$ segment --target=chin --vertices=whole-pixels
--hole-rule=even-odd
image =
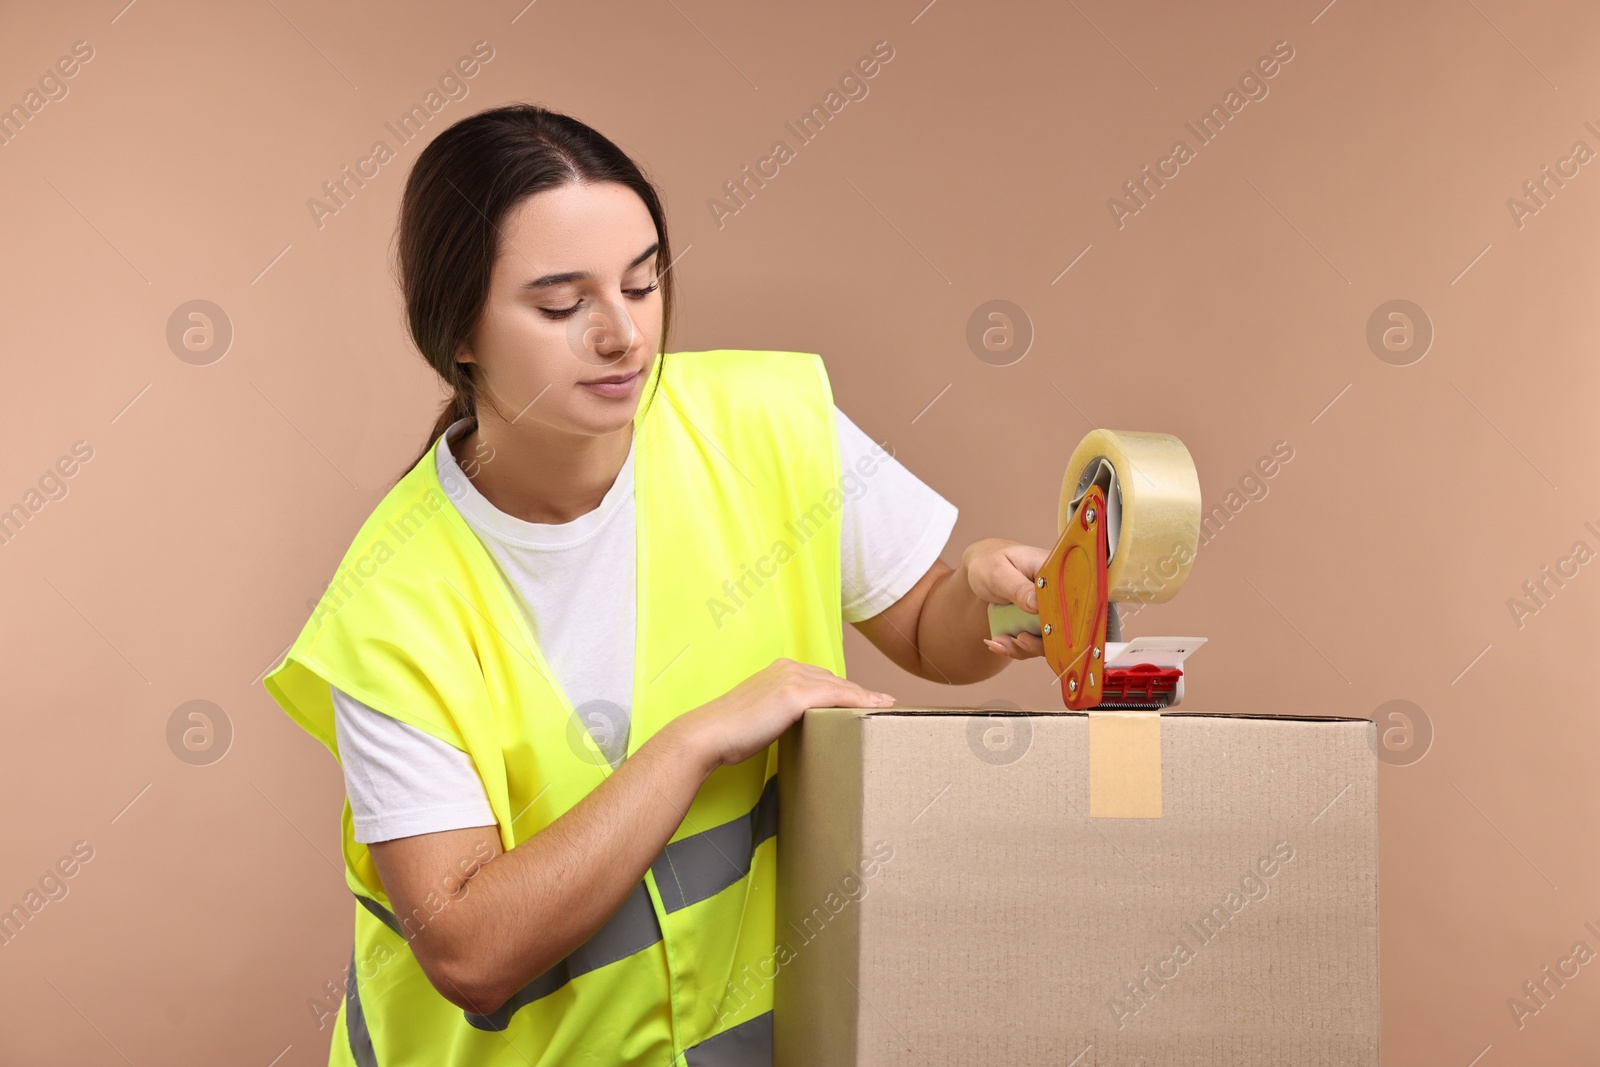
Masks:
[[[618,401],[608,401],[602,398],[596,398],[581,412],[575,412],[573,421],[581,431],[594,435],[603,435],[623,431],[631,424],[639,405],[636,399],[625,404]]]

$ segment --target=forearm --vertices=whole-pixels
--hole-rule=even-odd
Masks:
[[[929,592],[918,618],[917,647],[924,670],[917,672],[923,677],[949,684],[971,684],[997,675],[1011,661],[991,651],[983,642],[990,636],[987,605],[973,590],[968,571],[967,559],[972,550],[970,546],[957,569],[942,576]]]
[[[500,1006],[521,987],[559,961],[590,936],[619,907],[678,828],[695,795],[716,763],[686,730],[668,727],[645,743],[584,798],[545,829],[481,867],[468,882],[470,893],[439,916],[451,924],[440,939],[450,947],[450,960],[441,962],[441,972],[458,975],[461,995],[474,1003],[471,1010],[486,1013]]]

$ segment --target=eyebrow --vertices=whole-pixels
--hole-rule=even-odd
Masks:
[[[527,290],[542,289],[570,282],[588,280],[593,276],[588,271],[569,271],[545,275],[523,284],[522,289]],[[627,264],[624,270],[631,270],[659,251],[659,242],[652,244]]]

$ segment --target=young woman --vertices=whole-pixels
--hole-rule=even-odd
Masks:
[[[358,899],[354,948],[329,1063],[366,1065],[771,1064],[771,987],[724,996],[744,967],[773,958],[777,738],[810,707],[889,707],[894,698],[844,679],[843,620],[909,673],[949,684],[971,684],[1043,649],[1033,634],[989,640],[986,604],[1009,601],[1037,611],[1032,577],[1047,551],[996,538],[970,544],[955,571],[939,560],[957,510],[869,440],[834,404],[823,361],[816,354],[727,350],[667,353],[673,285],[667,228],[657,192],[626,154],[584,123],[523,104],[480,113],[449,127],[421,152],[404,189],[399,228],[400,277],[413,341],[453,392],[426,449],[365,521],[311,620],[265,684],[276,700],[341,761],[349,800],[341,820],[347,883]]]

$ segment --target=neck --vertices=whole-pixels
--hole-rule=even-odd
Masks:
[[[472,483],[495,508],[524,521],[543,524],[568,523],[596,509],[614,483],[626,460],[633,436],[632,422],[620,430],[600,435],[557,433],[538,423],[508,424],[490,412],[481,412],[476,426],[450,444],[453,455]]]

